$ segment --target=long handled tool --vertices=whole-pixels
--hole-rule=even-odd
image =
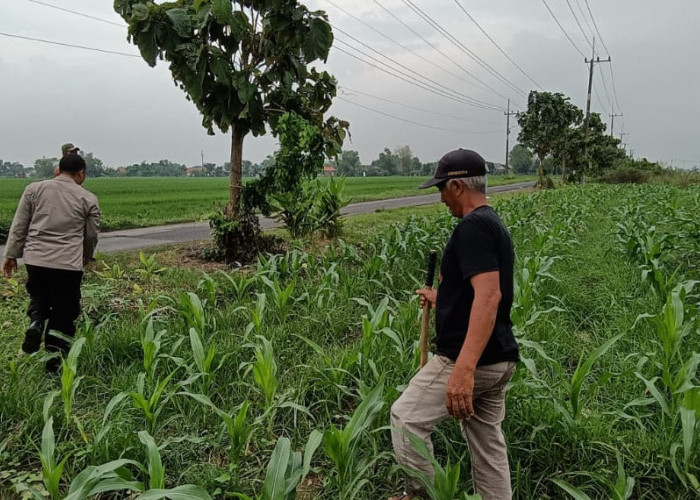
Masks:
[[[430,321],[430,303],[425,300],[422,313],[422,318],[420,342],[420,368],[424,367],[427,362],[428,352],[429,325]],[[432,289],[436,265],[436,250],[430,250],[428,257],[428,264],[426,274],[425,288]]]

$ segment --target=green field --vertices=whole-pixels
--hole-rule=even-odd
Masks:
[[[426,253],[432,248],[442,249],[455,221],[438,205],[358,216],[347,221],[345,241],[315,242],[260,261],[244,271],[174,267],[182,261],[179,253],[165,249],[156,256],[167,269],[129,255],[110,256],[85,278],[77,348],[61,379],[44,376],[42,354],[17,359],[28,297],[20,284],[0,284],[0,336],[0,498],[21,498],[20,492],[53,490],[60,499],[91,477],[90,487],[171,488],[198,485],[199,498],[236,498],[236,492],[262,499],[277,475],[293,491],[301,473],[310,473],[295,489],[299,499],[382,499],[400,491],[401,485],[391,452],[388,409],[418,366],[419,307],[414,291],[423,279]],[[504,431],[508,440],[515,498],[691,499],[700,496],[700,266],[700,186],[590,186],[496,196],[492,200],[512,234],[516,253],[513,323],[523,358],[510,385]],[[433,437],[437,459],[453,473],[458,491],[472,491],[468,452],[455,421],[447,421]],[[290,459],[290,450],[303,453],[308,469]],[[448,492],[439,500],[465,497]],[[68,457],[61,472],[55,465]]]
[[[103,214],[103,230],[110,230],[203,220],[211,213],[224,206],[228,198],[228,178],[98,178],[86,180],[85,187],[97,195]],[[355,202],[383,199],[422,194],[416,187],[423,179],[419,177],[369,177],[365,178],[347,178],[345,188],[345,196]],[[32,180],[18,179],[0,179],[0,227],[9,226],[18,201],[24,188]],[[534,177],[519,177],[510,179],[494,176],[489,179],[490,185],[496,185],[534,179]]]

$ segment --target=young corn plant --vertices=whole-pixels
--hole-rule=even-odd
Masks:
[[[189,333],[190,343],[192,350],[196,367],[199,373],[202,377],[202,392],[209,395],[209,390],[212,378],[212,364],[217,352],[216,344],[212,342],[207,349],[204,342],[203,335],[194,328],[190,328]]]
[[[147,258],[143,251],[139,251],[139,262],[140,260],[139,268],[136,269],[137,274],[145,281],[150,281],[168,269],[164,267],[161,267],[156,258],[156,254],[151,254]]]
[[[86,341],[85,337],[81,337],[73,343],[69,352],[67,358],[62,359],[61,392],[66,423],[71,421],[72,409],[76,391],[83,377],[77,377],[78,367],[78,358]]]
[[[255,283],[254,277],[249,277],[239,272],[234,272],[228,273],[223,271],[219,271],[219,275],[225,279],[226,283],[224,288],[227,293],[230,288],[234,299],[239,302],[245,300],[250,295]]]
[[[460,471],[461,467],[459,462],[453,465],[448,462],[444,467],[434,458],[424,441],[409,433],[408,436],[411,444],[416,451],[431,462],[434,472],[434,476],[432,479],[426,474],[407,467],[402,468],[405,474],[416,478],[421,484],[431,500],[478,500],[482,498],[481,495],[470,495],[465,492],[461,491],[460,476]]]
[[[697,460],[693,460],[698,454],[698,447],[695,445],[696,437],[700,429],[700,387],[695,387],[685,392],[682,404],[679,409],[679,415],[681,423],[681,443],[676,442],[671,445],[670,454],[672,467],[676,475],[681,481],[686,488],[694,490],[696,494],[700,494],[700,481],[697,475]],[[678,464],[677,455],[679,450],[682,450],[682,463]]]
[[[132,403],[134,408],[141,410],[145,420],[146,426],[149,432],[154,433],[158,426],[160,413],[161,413],[165,405],[171,398],[171,393],[165,393],[166,387],[179,368],[175,368],[168,376],[161,380],[154,381],[155,386],[151,394],[147,395],[145,391],[146,381],[146,373],[140,373],[137,379],[136,391],[126,392],[122,392],[113,397],[107,405],[103,418],[102,425],[103,429],[107,429],[107,420],[112,411],[126,398],[131,398]],[[191,379],[179,384],[179,386],[186,385]]]
[[[292,297],[294,293],[296,285],[296,280],[292,279],[284,288],[280,285],[279,281],[272,281],[264,276],[259,277],[269,291],[268,295],[275,308],[279,322],[285,321],[294,302]]]
[[[335,469],[331,479],[337,490],[340,500],[347,500],[358,497],[361,490],[368,482],[365,476],[377,460],[381,457],[381,453],[369,460],[363,457],[358,448],[362,437],[371,426],[378,413],[384,406],[383,394],[384,386],[383,381],[369,392],[358,406],[350,419],[343,429],[337,428],[333,425],[323,433],[323,442],[325,453],[332,462]]]
[[[187,392],[181,392],[177,394],[187,396],[212,409],[222,420],[224,427],[229,439],[228,455],[232,468],[237,472],[240,468],[240,460],[245,454],[246,450],[256,428],[260,424],[260,419],[256,418],[251,421],[248,414],[250,407],[250,402],[246,401],[240,405],[234,413],[229,413],[217,407],[206,395]]]
[[[153,317],[149,315],[146,326],[141,335],[140,341],[143,353],[143,365],[149,381],[152,381],[156,370],[159,358],[159,354],[161,347],[163,338],[166,332],[166,329],[161,330],[156,333],[153,323]]]
[[[569,398],[571,406],[571,417],[575,420],[580,416],[581,408],[580,396],[583,383],[590,373],[594,363],[608,351],[622,336],[621,334],[610,339],[589,354],[584,362],[585,353],[582,353],[577,367],[571,379],[569,386]]]
[[[69,456],[65,456],[59,463],[55,456],[55,435],[53,429],[53,417],[51,416],[46,419],[42,433],[41,448],[39,453],[42,466],[44,484],[52,500],[57,500],[61,498],[60,493],[60,483],[64,465]]]
[[[260,392],[263,397],[263,406],[264,414],[268,420],[268,429],[271,434],[275,413],[275,409],[279,406],[276,401],[279,382],[277,375],[277,366],[275,358],[273,344],[266,338],[262,336],[258,336],[259,344],[249,344],[245,347],[250,347],[254,349],[255,360],[246,366],[245,375],[252,370],[256,389]]]
[[[314,430],[309,437],[303,454],[292,450],[291,441],[285,437],[280,437],[277,442],[269,461],[263,486],[263,491],[261,495],[257,495],[253,498],[241,493],[234,493],[235,497],[241,500],[291,500],[295,498],[297,485],[307,476],[311,469],[311,461],[316,450],[320,444],[323,436],[320,431]]]
[[[250,321],[246,327],[245,332],[246,339],[251,332],[254,330],[257,336],[262,336],[263,334],[262,328],[264,323],[267,300],[267,297],[265,293],[256,293],[257,298],[253,308],[243,308],[249,312]]]
[[[206,300],[202,301],[198,295],[192,292],[181,292],[179,297],[178,306],[178,311],[185,321],[187,328],[195,328],[198,332],[203,333],[210,325],[212,330],[215,330],[215,323],[214,318],[209,317],[206,310]]]

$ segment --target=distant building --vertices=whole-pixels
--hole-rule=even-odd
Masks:
[[[326,177],[330,177],[334,176],[336,172],[336,168],[334,166],[330,165],[324,165],[322,172],[322,175]]]
[[[206,174],[206,169],[201,166],[197,166],[199,167],[194,167],[186,168],[185,171],[185,176],[188,177],[192,177],[194,176]]]

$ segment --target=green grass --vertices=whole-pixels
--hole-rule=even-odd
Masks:
[[[314,240],[245,270],[222,274],[210,265],[208,276],[195,267],[177,267],[181,259],[167,250],[157,255],[167,270],[140,261],[132,255],[108,256],[108,265],[119,265],[125,273],[86,274],[80,334],[86,339],[74,372],[81,378],[68,413],[60,396],[45,408],[53,419],[56,464],[68,456],[60,488],[63,493],[81,470],[121,458],[146,463],[143,432],[148,429],[160,451],[166,488],[195,483],[224,499],[224,493],[262,494],[268,470],[280,470],[289,446],[310,459],[311,471],[298,498],[350,498],[350,485],[366,481],[355,498],[384,498],[400,490],[387,429],[389,408],[418,365],[419,310],[413,291],[421,281],[427,250],[442,248],[455,222],[440,205],[378,212],[346,220],[345,243]],[[700,394],[697,364],[682,388],[671,392],[660,379],[667,369],[675,373],[700,351],[697,285],[681,301],[687,333],[669,363],[665,359],[660,326],[641,314],[659,315],[668,298],[655,290],[700,279],[700,233],[695,215],[700,208],[700,186],[589,186],[493,197],[493,202],[512,233],[516,251],[516,297],[513,316],[523,360],[510,386],[504,431],[508,439],[515,498],[567,498],[564,488],[596,498],[613,498],[633,480],[630,498],[695,498],[699,493],[692,479],[700,477],[700,410],[687,409]],[[0,497],[14,498],[18,488],[40,488],[38,448],[44,427],[44,398],[61,388],[61,380],[43,376],[41,355],[16,360],[15,356],[26,321],[22,315],[28,298],[21,287],[3,284],[0,302],[3,341],[0,368]],[[433,438],[440,463],[461,464],[460,490],[471,491],[468,454],[456,422],[448,421]],[[345,453],[329,453],[341,436],[357,430]],[[663,239],[661,254],[649,263],[650,239]],[[150,482],[146,471],[126,466],[140,483]],[[645,266],[655,268],[666,281],[659,283]],[[644,240],[629,243],[626,235]],[[609,349],[606,343],[622,335]]]
[[[86,180],[85,187],[97,195],[103,214],[103,229],[110,230],[204,220],[211,213],[224,206],[228,197],[228,178],[98,178]],[[343,196],[357,202],[423,194],[416,186],[424,179],[417,177],[367,177],[363,178],[347,178]],[[9,226],[23,189],[32,181],[28,179],[0,179],[0,227]],[[509,179],[494,176],[488,180],[493,185],[530,180],[534,177],[520,177]]]

